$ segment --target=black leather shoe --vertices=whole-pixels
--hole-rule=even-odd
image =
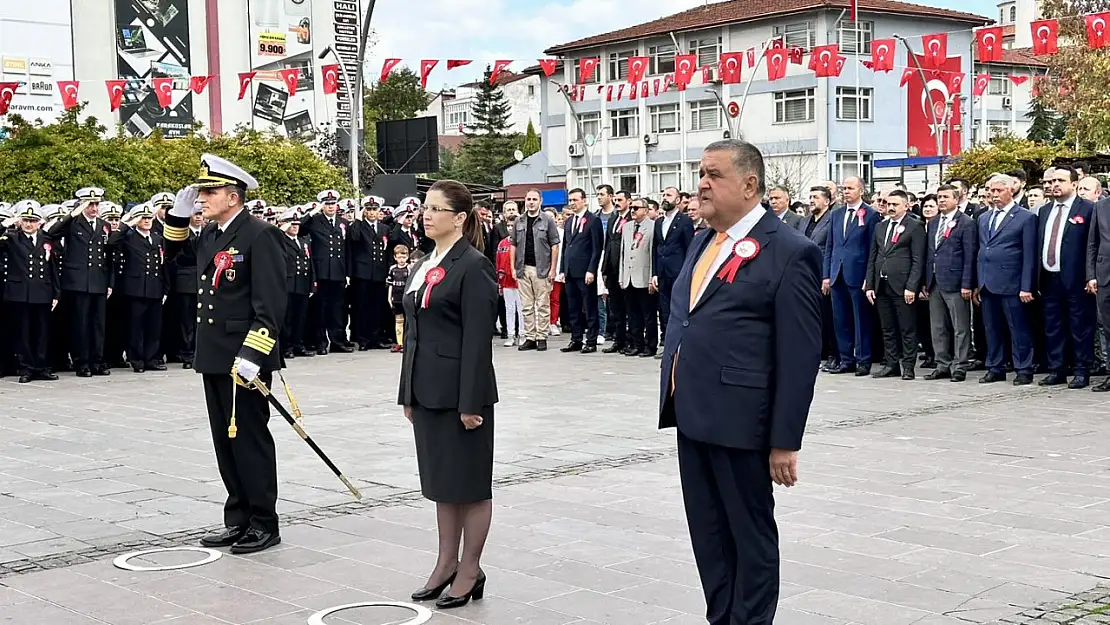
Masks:
[[[1032,375],[1028,374],[1018,374],[1013,381],[1013,385],[1016,386],[1028,385],[1032,383],[1033,379]]]
[[[644,350],[637,348],[633,347],[629,347],[621,353],[626,356],[637,356]]]
[[[561,352],[566,353],[581,351],[583,349],[583,345],[581,342],[573,341],[566,346],[560,349]]]
[[[189,370],[193,369],[193,362],[191,361],[184,361],[182,364],[182,369],[185,370]]]
[[[1080,389],[1085,388],[1089,385],[1089,377],[1085,375],[1075,375],[1067,387],[1070,389],[1076,390]]]
[[[357,349],[361,352],[370,350],[370,345],[366,343],[360,343],[362,344],[358,344]]]
[[[1110,391],[1110,376],[1102,382],[1091,388],[1092,392],[1106,392]]]
[[[646,351],[646,350],[639,353],[640,357],[648,358],[649,357],[654,358],[657,352],[653,351]]]
[[[316,350],[316,354],[322,356],[328,355],[329,352],[327,348],[320,348]]]
[[[164,364],[158,363],[147,365],[146,369],[154,371],[166,371],[168,367]]]
[[[141,366],[137,365],[132,365],[132,368],[133,372],[137,373],[141,373],[145,372],[145,368]]]
[[[223,531],[203,536],[199,541],[202,546],[210,548],[225,547],[233,545],[241,539],[249,529],[245,526],[243,527],[226,527]]]
[[[915,372],[911,370],[904,370],[902,374],[901,379],[905,381],[911,381],[915,379]]]
[[[598,351],[596,344],[587,344],[581,348],[581,353],[584,354],[594,353]]]
[[[1066,384],[1068,379],[1062,374],[1054,372],[1049,374],[1044,378],[1038,382],[1038,386],[1052,386]]]
[[[864,377],[870,375],[871,371],[871,364],[863,364],[856,367],[855,375],[858,377]]]
[[[411,594],[411,599],[418,602],[438,599],[449,585],[453,583],[457,575],[457,571],[440,585],[430,589],[426,587],[416,591]]]
[[[238,542],[231,546],[230,552],[233,554],[246,554],[258,552],[281,543],[280,533],[276,532],[268,532],[253,527],[248,529]]]
[[[964,382],[966,379],[966,372],[962,370],[957,370],[952,372],[951,377],[951,382]]]
[[[29,383],[33,380],[32,376],[28,375],[21,375],[19,378],[18,383],[23,384]]]
[[[518,348],[518,351],[529,351],[537,349],[537,344],[534,340],[528,339],[523,342]]]
[[[541,352],[546,351],[548,347],[546,340],[541,340],[536,342],[536,350]]]
[[[478,577],[471,591],[464,595],[459,597],[454,597],[449,594],[439,599],[435,604],[436,608],[441,610],[458,608],[467,605],[471,599],[478,600],[482,599],[484,595],[484,589],[486,582],[486,577],[483,571],[479,571]]]
[[[856,370],[855,365],[841,364],[836,367],[829,370],[829,374],[843,374],[854,373]]]
[[[998,373],[989,371],[981,377],[979,381],[981,383],[992,383],[1006,380],[1006,373]]]
[[[87,378],[92,377],[92,371],[87,368],[81,368],[76,373],[76,377]]]
[[[55,381],[59,379],[58,375],[48,371],[37,374],[33,378],[43,381]]]
[[[332,344],[330,347],[330,353],[352,353],[354,350],[350,346],[342,344]]]
[[[291,350],[287,350],[283,352],[283,358],[288,359],[293,359],[296,357],[293,351]]]
[[[940,379],[947,378],[951,377],[949,371],[940,369],[936,369],[924,376],[924,380],[935,380]]]
[[[606,354],[611,354],[625,351],[625,346],[618,343],[614,343],[601,351]]]
[[[882,378],[897,377],[901,374],[898,368],[888,366],[884,366],[879,370],[871,375],[874,378]]]

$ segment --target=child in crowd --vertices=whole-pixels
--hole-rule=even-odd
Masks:
[[[522,312],[517,281],[514,274],[514,267],[513,248],[510,237],[505,237],[498,245],[496,253],[496,265],[498,284],[505,303],[506,315],[505,331],[508,339],[504,344],[505,348],[520,345],[519,331],[523,324]]]
[[[388,292],[389,298],[395,318],[395,328],[396,342],[391,351],[395,353],[403,351],[404,321],[403,299],[409,275],[408,257],[409,251],[406,245],[400,244],[395,246],[394,253],[395,264],[390,267],[388,275],[389,288]]]

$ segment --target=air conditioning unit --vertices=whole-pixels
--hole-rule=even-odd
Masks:
[[[1012,108],[1012,96],[1004,96],[1002,99],[1002,105],[1004,109],[1008,109]]]
[[[585,151],[584,146],[582,142],[572,142],[568,147],[568,153],[570,157],[581,157],[585,155]]]
[[[718,73],[716,68],[711,68],[704,74],[705,80],[705,84],[709,84],[714,82],[718,80]]]
[[[657,134],[651,133],[653,134],[644,134],[644,144],[647,146],[653,146],[658,145],[659,140]]]

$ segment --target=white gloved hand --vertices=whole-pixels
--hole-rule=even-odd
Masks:
[[[182,218],[189,219],[195,212],[196,203],[198,196],[198,191],[196,187],[190,185],[180,190],[176,195],[174,205],[169,211],[169,215]]]
[[[246,359],[237,358],[233,367],[233,373],[236,373],[248,384],[254,381],[257,377],[260,371],[260,366]]]
[[[86,207],[86,203],[82,201],[77,204],[71,212],[70,215],[72,217],[76,217],[82,213]]]

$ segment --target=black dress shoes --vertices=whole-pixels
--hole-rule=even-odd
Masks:
[[[566,353],[582,351],[583,347],[582,343],[577,341],[573,341],[566,346],[560,349],[561,352]]]
[[[905,381],[911,381],[915,379],[915,372],[912,370],[904,370],[902,374],[901,379]]]
[[[587,344],[582,347],[581,352],[583,354],[588,354],[598,352],[596,344]]]
[[[146,370],[159,371],[166,371],[168,367],[164,364],[158,363],[154,363],[146,366]]]
[[[438,599],[449,585],[453,583],[457,575],[457,571],[446,580],[439,586],[432,588],[423,588],[412,593],[410,598],[414,601],[425,601]]]
[[[867,363],[868,364],[861,364],[856,367],[855,375],[858,377],[865,377],[871,373],[871,364]]]
[[[888,366],[884,366],[879,370],[871,375],[874,378],[879,378],[898,377],[900,373],[899,369],[892,367]]]
[[[482,599],[484,595],[484,589],[486,582],[486,575],[480,569],[478,577],[471,591],[462,596],[456,597],[449,594],[442,597],[435,604],[436,608],[443,610],[462,607],[468,604],[471,599],[478,600]]]
[[[76,377],[89,378],[93,376],[91,369],[86,368],[82,368],[77,370]]]
[[[1038,386],[1050,386],[1061,385],[1067,383],[1066,377],[1062,374],[1055,372],[1049,374],[1044,378],[1038,382]]]
[[[1032,384],[1033,378],[1031,374],[1018,374],[1013,381],[1013,386],[1019,386]]]
[[[1106,392],[1110,391],[1110,376],[1100,383],[1091,388],[1092,392]]]
[[[981,377],[979,381],[981,383],[992,383],[1006,380],[1006,373],[998,373],[991,371],[989,371]]]
[[[536,350],[541,352],[546,351],[548,347],[546,340],[540,340],[536,342]]]
[[[28,374],[24,374],[19,377],[18,383],[23,384],[29,383],[33,380],[32,376]]]
[[[625,346],[618,343],[614,343],[601,351],[606,354],[611,354],[625,351]]]
[[[964,382],[966,379],[966,372],[962,370],[956,370],[951,373],[951,382]]]
[[[537,344],[534,340],[528,339],[523,342],[518,348],[518,351],[529,351],[537,349]]]
[[[928,374],[923,378],[926,380],[934,380],[946,378],[950,378],[950,373],[946,370],[942,370],[938,368],[934,370]]]
[[[185,370],[189,370],[193,369],[193,362],[191,361],[186,361],[182,362],[182,369]]]
[[[111,369],[106,365],[101,365],[98,367],[93,369],[93,374],[96,376],[109,376],[111,373]]]
[[[1069,389],[1076,390],[1080,389],[1085,388],[1089,385],[1089,377],[1085,375],[1075,375],[1072,380],[1068,386]]]
[[[232,554],[247,554],[261,551],[281,543],[280,535],[277,531],[271,532],[265,531],[257,528],[251,527],[246,532],[239,541],[232,545],[230,550]]]
[[[36,379],[44,381],[55,381],[60,378],[54,373],[47,371],[46,372],[42,372],[34,376]]]
[[[224,531],[206,535],[200,539],[200,543],[203,547],[212,548],[232,546],[242,538],[246,533],[248,528],[244,527],[226,527]]]
[[[344,344],[333,343],[330,347],[330,353],[351,353],[354,351],[352,347],[348,345]]]
[[[844,374],[853,373],[856,371],[856,367],[853,365],[845,364],[841,364],[837,366],[828,370],[829,374]]]

